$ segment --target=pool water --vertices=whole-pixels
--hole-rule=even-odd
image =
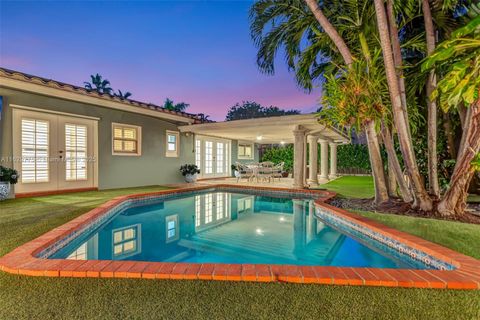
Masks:
[[[91,232],[82,235],[49,257],[84,260],[127,260],[168,262],[278,264],[392,268],[425,268],[414,260],[396,256],[367,241],[356,239],[330,226],[315,216],[313,199],[292,199],[241,193],[221,192],[200,192],[200,193],[155,200],[145,204],[132,205],[123,210]]]

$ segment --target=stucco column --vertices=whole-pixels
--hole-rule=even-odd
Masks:
[[[331,180],[337,178],[337,143],[331,142],[330,144],[329,142],[330,150],[330,173],[328,178]]]
[[[294,136],[294,173],[293,171],[294,177],[294,181],[293,186],[296,188],[304,188],[304,152],[305,130],[301,126],[297,126],[293,132]]]
[[[309,176],[307,182],[308,183],[310,187],[317,187],[318,185],[318,180],[317,176],[318,168],[318,137],[310,135],[307,139],[308,139],[309,149]]]
[[[321,151],[320,153],[321,157],[321,163],[320,182],[324,183],[328,181],[328,147],[329,145],[328,140],[319,139],[319,143],[320,141]]]

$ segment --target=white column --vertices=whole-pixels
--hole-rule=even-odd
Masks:
[[[321,161],[320,166],[321,164],[320,182],[323,183],[327,182],[328,180],[328,144],[329,146],[328,140],[319,139],[319,143],[320,141],[321,151]]]
[[[293,171],[294,177],[294,182],[293,186],[296,188],[304,188],[304,153],[305,131],[301,126],[297,126],[293,132],[294,136],[294,173]]]
[[[331,180],[337,178],[337,143],[331,142],[330,144],[329,142],[330,150],[330,173],[328,178]]]
[[[309,149],[309,176],[307,182],[310,187],[317,187],[318,185],[318,180],[317,176],[318,168],[318,137],[310,135],[307,139],[308,139]]]

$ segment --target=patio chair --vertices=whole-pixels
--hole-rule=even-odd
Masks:
[[[253,176],[253,172],[254,173],[253,169],[250,168],[244,164],[237,162],[236,163],[236,169],[238,173],[237,176],[237,182],[238,182],[243,178],[247,178],[248,182]]]
[[[278,178],[280,182],[282,175],[284,168],[284,162],[280,162],[280,163],[274,166],[272,171],[272,179]]]
[[[260,164],[260,168],[258,169],[257,178],[257,182],[258,180],[259,179],[267,180],[270,182],[273,177],[273,170],[274,164],[273,162],[265,161],[267,162],[261,162]]]

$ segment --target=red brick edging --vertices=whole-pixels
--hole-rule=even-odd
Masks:
[[[468,289],[480,289],[480,261],[452,250],[400,231],[385,226],[369,219],[329,205],[324,202],[336,195],[332,192],[317,190],[287,189],[220,184],[214,185],[168,190],[158,192],[123,196],[117,197],[73,220],[17,248],[0,259],[0,270],[10,273],[33,276],[68,277],[135,278],[158,279],[190,279],[213,280],[271,282],[279,281],[284,282],[344,285],[431,288]],[[275,191],[312,193],[318,195],[315,205],[322,207],[337,215],[389,237],[455,266],[455,271],[432,270],[335,267],[329,266],[307,266],[248,264],[209,264],[126,261],[91,260],[41,259],[35,257],[38,253],[69,234],[94,220],[125,200],[149,196],[207,189],[217,187],[227,187]]]

